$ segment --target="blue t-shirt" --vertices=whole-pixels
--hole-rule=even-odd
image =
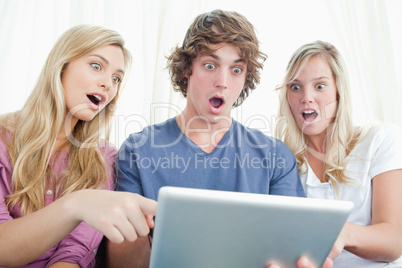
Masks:
[[[118,178],[116,190],[134,192],[156,201],[159,188],[166,186],[172,186],[207,189],[294,196],[305,196],[296,165],[295,157],[289,148],[282,142],[274,138],[264,135],[261,131],[248,128],[233,120],[231,126],[211,153],[206,153],[180,130],[175,118],[171,118],[163,123],[149,126],[142,131],[130,135],[120,148],[116,161],[118,170]]]

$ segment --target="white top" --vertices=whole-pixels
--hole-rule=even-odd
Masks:
[[[387,171],[398,169],[402,169],[402,130],[398,126],[387,124],[382,124],[371,127],[367,133],[346,158],[346,174],[349,178],[353,178],[360,183],[341,184],[338,186],[339,192],[339,199],[351,201],[354,203],[354,207],[347,221],[360,225],[371,225],[371,199],[372,195],[371,186],[371,180],[377,175]],[[331,182],[321,183],[308,164],[308,170],[306,174],[301,174],[300,177],[307,196],[311,198],[332,199],[336,199]],[[334,260],[334,267],[381,267],[385,266],[390,267],[402,267],[402,258],[392,263],[387,263],[368,261],[360,258],[344,250],[340,256]]]

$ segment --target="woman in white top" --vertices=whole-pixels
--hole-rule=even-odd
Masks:
[[[398,126],[384,124],[362,128],[352,125],[350,89],[344,62],[339,52],[333,45],[320,41],[301,46],[293,55],[288,65],[284,81],[277,89],[280,94],[279,120],[276,129],[276,136],[282,140],[291,148],[297,159],[299,172],[307,196],[313,198],[348,200],[354,202],[354,208],[332,250],[329,257],[334,259],[334,267],[402,267],[395,262],[402,254],[402,132]]]

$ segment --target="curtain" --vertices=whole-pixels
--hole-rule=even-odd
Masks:
[[[264,0],[193,0],[11,0],[0,0],[0,114],[19,110],[26,101],[37,80],[46,58],[54,43],[63,32],[72,26],[83,23],[101,25],[118,31],[124,38],[134,58],[128,81],[119,100],[113,127],[112,142],[118,146],[132,133],[150,124],[158,123],[181,112],[187,102],[180,94],[172,90],[168,71],[166,67],[166,58],[174,47],[181,44],[188,27],[197,15],[217,8],[236,11],[246,16],[255,27],[262,51],[269,55],[263,69],[260,84],[243,105],[233,110],[232,117],[250,127],[258,128],[268,135],[273,135],[279,98],[273,88],[281,82],[288,61],[293,51],[305,43],[317,40],[329,41],[337,47],[344,57],[349,69],[354,107],[354,116],[356,123],[373,120],[395,123],[402,127],[400,103],[402,99],[401,51],[402,43],[401,1],[397,0],[303,0]]]
[[[402,11],[402,2],[393,0],[371,0],[359,1],[337,0],[329,2],[329,12],[336,27],[336,35],[339,40],[339,46],[348,65],[352,86],[352,92],[355,114],[355,121],[360,122],[376,121],[394,123],[402,127],[402,71],[401,67],[402,61],[402,19],[400,15]]]

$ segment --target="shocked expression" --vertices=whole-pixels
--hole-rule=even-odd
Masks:
[[[287,96],[291,111],[296,122],[305,135],[316,135],[323,134],[330,123],[332,123],[336,115],[337,105],[337,92],[336,83],[329,64],[327,60],[320,56],[315,56],[310,58],[303,68],[297,71],[298,75],[287,85]]]
[[[93,119],[116,95],[120,81],[122,80],[124,73],[124,56],[120,47],[112,45],[108,45],[96,49],[87,54],[68,63],[63,72],[61,80],[63,86],[67,110],[73,115],[73,120],[78,121],[78,120],[89,121]]]
[[[191,116],[199,116],[211,123],[216,123],[220,120],[230,118],[231,110],[233,105],[239,96],[244,87],[247,69],[247,65],[244,59],[240,56],[239,51],[235,46],[225,43],[215,45],[217,49],[212,55],[199,55],[192,61],[192,72],[188,79],[187,109]]]

